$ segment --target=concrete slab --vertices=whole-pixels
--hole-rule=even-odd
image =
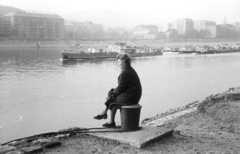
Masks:
[[[173,132],[174,131],[166,128],[155,127],[153,126],[140,125],[141,129],[136,131],[126,132],[121,132],[121,128],[117,128],[113,129],[114,128],[108,129],[98,129],[94,130],[94,133],[88,133],[91,135],[99,137],[108,139],[115,140],[121,143],[125,143],[138,148],[141,148],[153,142],[161,139],[165,137],[170,136]]]

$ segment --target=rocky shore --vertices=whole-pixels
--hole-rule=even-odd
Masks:
[[[174,131],[173,135],[167,138],[157,141],[142,149],[137,149],[128,145],[105,139],[95,137],[84,133],[87,130],[83,128],[72,128],[55,132],[37,135],[30,137],[17,140],[0,145],[0,153],[16,154],[31,153],[52,153],[50,154],[59,153],[109,153],[146,153],[195,154],[238,154],[240,150],[240,87],[235,88],[230,88],[228,91],[210,96],[200,102],[196,101],[179,108],[173,109],[150,118],[144,119],[141,124],[149,125],[161,128],[162,127],[173,129]]]

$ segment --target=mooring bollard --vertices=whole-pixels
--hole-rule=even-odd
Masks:
[[[124,131],[133,131],[138,130],[140,129],[139,125],[140,113],[142,106],[138,104],[134,105],[126,106],[122,106],[121,109],[121,130]]]

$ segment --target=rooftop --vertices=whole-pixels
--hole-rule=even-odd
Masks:
[[[11,12],[9,13],[3,16],[7,17],[5,16],[11,16],[26,17],[32,17],[45,18],[60,19],[64,19],[58,15],[54,14],[44,14],[34,13],[20,12]]]

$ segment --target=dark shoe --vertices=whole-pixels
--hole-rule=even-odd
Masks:
[[[99,120],[103,119],[107,119],[107,114],[103,114],[105,115],[98,115],[93,118]]]
[[[108,128],[115,128],[116,126],[115,122],[113,123],[109,123],[111,124],[107,123],[106,123],[101,126]]]

